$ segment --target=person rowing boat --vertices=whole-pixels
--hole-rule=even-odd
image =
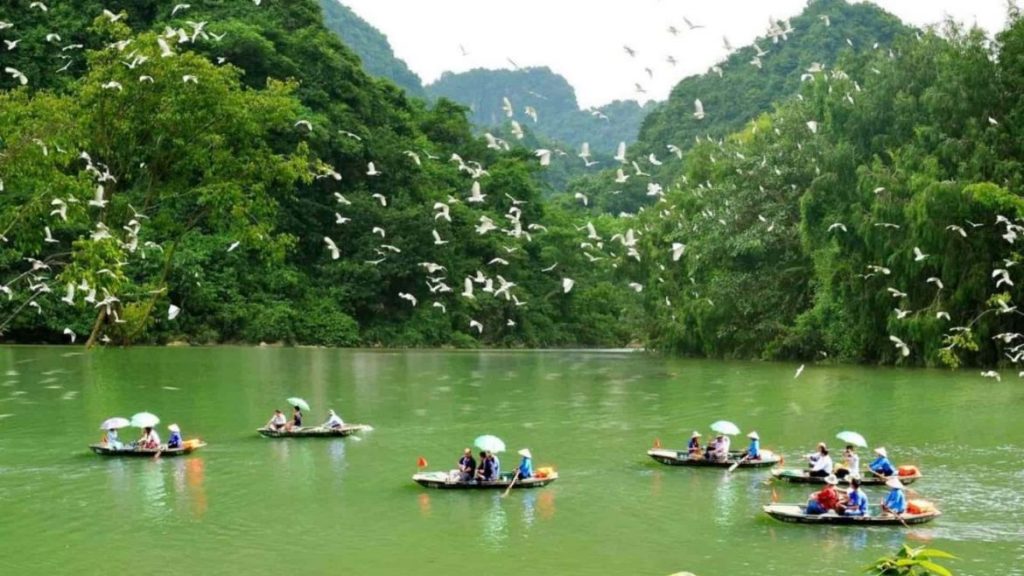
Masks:
[[[907,504],[904,492],[904,486],[898,478],[890,478],[885,485],[891,489],[881,503],[881,507],[884,513],[899,516],[905,513],[907,509]]]
[[[344,423],[342,419],[336,414],[334,410],[329,410],[328,417],[327,421],[323,425],[324,428],[333,429],[339,429],[343,427]]]
[[[876,459],[869,464],[869,468],[875,475],[883,477],[890,477],[896,474],[896,470],[892,465],[888,458],[886,449],[883,447],[877,447],[874,451],[877,456]]]

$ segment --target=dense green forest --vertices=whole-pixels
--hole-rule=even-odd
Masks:
[[[368,77],[353,54],[323,26],[316,2],[201,4],[174,13],[169,2],[79,0],[40,11],[24,6],[0,12],[4,38],[22,38],[4,63],[19,74],[5,74],[0,82],[0,170],[4,190],[0,207],[0,264],[9,298],[0,298],[0,324],[8,340],[33,341],[94,337],[109,342],[160,342],[183,337],[193,342],[270,341],[340,345],[515,345],[622,344],[630,334],[617,317],[623,295],[574,249],[577,233],[564,211],[541,203],[532,173],[540,168],[530,152],[499,154],[471,133],[464,109],[443,100],[432,106],[410,99],[389,82]],[[576,279],[580,286],[565,291],[563,277]],[[62,39],[46,38],[59,29]]]
[[[1018,363],[1022,324],[1015,279],[1021,257],[1018,245],[1023,215],[1020,124],[1024,117],[1021,87],[1024,80],[1024,24],[1014,13],[1011,26],[992,43],[980,30],[965,30],[951,23],[936,32],[898,38],[890,49],[848,54],[833,68],[811,74],[798,95],[723,140],[703,141],[684,158],[683,173],[643,215],[644,245],[654,252],[673,242],[686,247],[676,266],[633,265],[651,287],[645,302],[646,341],[660,350],[715,356],[817,359],[834,358],[851,361],[939,365]]]
[[[5,55],[0,93],[0,327],[7,341],[194,342],[271,341],[305,344],[423,346],[616,346],[638,341],[656,350],[693,355],[957,366],[1017,363],[1021,337],[1015,282],[1022,214],[1020,128],[1024,123],[1024,25],[1015,13],[996,40],[954,25],[915,34],[875,7],[817,0],[790,22],[773,23],[760,69],[743,62],[755,48],[741,48],[709,81],[735,78],[751,91],[705,85],[705,117],[694,118],[690,78],[645,123],[642,142],[628,148],[621,172],[572,183],[566,193],[547,199],[542,183],[565,162],[583,162],[574,150],[545,166],[534,149],[549,145],[528,127],[506,147],[473,133],[468,109],[443,98],[430,104],[366,73],[359,58],[325,27],[317,2],[205,4],[174,10],[169,2],[76,0],[43,11],[27,6],[0,9],[0,39],[20,39]],[[712,105],[716,89],[736,100]],[[687,136],[671,153],[659,148]]]

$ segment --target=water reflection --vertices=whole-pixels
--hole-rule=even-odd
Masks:
[[[340,478],[340,473],[347,467],[345,457],[346,445],[346,441],[329,441],[328,446],[328,455],[331,463],[331,467],[335,477]]]
[[[175,493],[178,500],[188,502],[189,511],[195,519],[201,519],[205,514],[208,507],[204,484],[205,474],[203,458],[194,457],[175,459],[173,472]]]
[[[502,499],[499,494],[495,494],[491,501],[491,506],[489,512],[484,515],[483,538],[484,542],[489,546],[496,549],[500,549],[508,538],[508,530],[506,514],[502,506]]]
[[[431,513],[431,501],[429,493],[425,492],[421,492],[418,496],[418,503],[421,516],[425,518],[430,517]]]
[[[166,506],[167,492],[165,484],[164,472],[162,468],[163,462],[144,462],[139,474],[140,476],[139,487],[142,491],[142,497],[145,515],[158,518],[166,514],[167,510]]]

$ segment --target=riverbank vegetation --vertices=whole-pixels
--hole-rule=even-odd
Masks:
[[[544,174],[592,159],[582,150],[546,156],[508,133],[504,143],[475,136],[465,108],[444,99],[429,104],[364,71],[358,58],[324,25],[316,2],[210,4],[173,12],[140,0],[110,3],[76,0],[43,10],[7,9],[2,37],[22,39],[5,57],[0,89],[0,325],[6,340],[21,342],[197,343],[273,341],[340,346],[619,346],[636,342],[664,352],[707,356],[955,366],[1017,363],[1022,329],[1015,281],[1022,216],[1020,127],[1024,121],[1024,26],[1016,14],[996,40],[949,22],[937,31],[911,32],[877,9],[824,0],[812,3],[796,29],[761,58],[762,67],[733,62],[683,86],[650,117],[623,162],[602,157],[611,170],[551,195]],[[794,49],[801,33],[830,43],[865,44],[821,63],[811,42]],[[731,113],[724,97],[737,76],[750,88]],[[704,119],[691,113],[700,96],[707,106]],[[875,35],[846,42],[845,35],[871,29]],[[815,10],[832,15],[828,28]]]

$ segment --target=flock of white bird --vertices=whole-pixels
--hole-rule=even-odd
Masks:
[[[532,242],[532,234],[546,232],[542,224],[524,222],[521,201],[504,194],[512,202],[500,223],[481,212],[475,230],[478,235],[503,234],[513,242],[481,267],[495,272],[488,274],[481,270],[463,279],[459,298],[476,299],[483,293],[524,307],[515,283],[496,272],[511,265],[505,257],[523,249],[514,242]],[[606,261],[615,268],[620,260],[631,259],[639,262],[644,258],[637,241],[649,228],[629,228],[606,241],[590,221],[578,229],[586,234],[578,246],[589,264]],[[624,184],[631,178],[647,178],[647,195],[658,205],[666,201],[664,187],[653,179],[666,161],[651,153],[642,158],[630,158],[625,141],[616,150],[615,184]],[[482,164],[453,153],[448,160],[471,179],[464,198],[452,197],[432,205],[433,219],[451,222],[451,206],[461,203],[486,207],[489,199],[483,183],[490,174]],[[12,300],[15,286],[24,281],[30,294],[14,314],[29,306],[41,313],[40,297],[53,292],[46,276],[51,266],[46,260],[28,259],[29,270],[0,286],[0,291]],[[157,40],[161,58],[172,58],[196,41],[220,41],[224,36],[206,31],[207,22],[186,21],[188,28],[167,28]],[[59,301],[73,307],[79,293],[83,302],[104,310],[114,322],[124,322],[118,316],[118,297],[83,281],[67,283]],[[432,307],[446,314],[445,294],[457,297],[446,276],[447,267],[437,262],[421,262]],[[106,166],[83,151],[80,157],[96,182],[95,196],[87,206],[102,209],[108,201],[103,184],[117,181]],[[656,249],[653,256],[661,270],[681,260],[687,248],[683,242],[674,242]],[[146,216],[135,212],[119,241],[133,254],[139,247],[139,234]],[[369,232],[381,238],[376,252],[381,258],[365,262],[376,266],[403,248],[385,242],[388,232],[379,226]],[[514,138],[521,141],[526,134],[513,103],[506,96],[501,103]],[[771,20],[765,39],[777,44],[796,32],[788,21]],[[125,55],[124,65],[133,70],[148,60],[125,41],[109,46]],[[801,77],[807,81],[846,79],[840,70],[829,74],[822,64],[813,63]],[[334,192],[336,226],[354,225],[352,219],[341,212],[352,203],[340,192]],[[999,215],[995,225],[1004,227],[1002,237],[1012,245],[1024,228]],[[1024,357],[1024,335],[1002,334],[996,337],[1006,343],[1021,342],[1011,349],[1013,363]],[[53,197],[51,217],[66,221],[68,206],[77,199]],[[1005,267],[993,272],[995,288],[1014,286],[1009,270],[1015,263],[1007,261]],[[696,33],[706,27],[683,18],[681,24],[667,27],[668,34]],[[534,152],[541,166],[549,166],[555,156],[568,158],[566,151],[539,149]],[[513,149],[510,143],[489,133],[484,135],[488,148],[501,152]],[[576,156],[587,168],[597,165],[587,142],[582,143]],[[339,260],[343,251],[330,236],[322,237],[329,258]],[[420,167],[424,161],[441,161],[434,155],[405,151],[409,161]],[[115,237],[103,222],[97,222],[90,238],[100,240]],[[342,175],[324,163],[315,178],[342,181]],[[756,56],[749,64],[760,69],[770,52],[754,42]],[[888,336],[902,357],[911,355],[911,345],[894,335]],[[25,86],[32,80],[15,68],[4,67],[17,85]],[[71,56],[81,45],[62,46],[60,57],[68,62],[58,73],[69,68]],[[708,116],[700,99],[695,99],[692,117],[697,123]],[[373,179],[385,174],[384,169],[372,161],[367,164],[365,175]],[[420,305],[422,296],[402,291],[397,296],[413,307]],[[884,266],[869,266],[864,279],[891,274]],[[679,145],[668,144],[667,157],[682,162],[683,150]],[[569,294],[577,284],[572,277],[560,277],[561,293]],[[533,124],[541,121],[534,107],[525,106],[521,114]],[[309,120],[297,120],[295,129],[308,133],[318,129]],[[907,298],[906,292],[896,287],[885,288],[897,302]],[[829,233],[846,234],[847,226],[839,221],[828,226]],[[482,335],[486,327],[476,319],[470,319],[468,329]],[[448,243],[436,228],[431,231],[433,245],[442,246]],[[190,4],[175,4],[169,15],[186,15]],[[47,225],[42,231],[46,245],[59,243]],[[953,223],[946,228],[949,232],[966,238],[967,230]],[[171,303],[166,318],[173,321],[183,310]],[[929,277],[926,281],[939,291],[945,289],[941,278]],[[104,10],[102,15],[114,22],[128,15]],[[818,133],[819,123],[811,118],[805,123],[812,136]],[[19,49],[20,39],[4,40],[6,51]],[[917,312],[896,307],[894,312],[899,320]],[[915,246],[912,253],[917,263],[930,257]],[[382,193],[371,195],[385,209],[390,200]],[[0,21],[0,31],[17,31],[15,23]],[[640,282],[629,282],[627,288],[639,294],[645,289]],[[122,84],[112,80],[101,87],[122,92]],[[32,1],[28,10],[48,11],[46,4]],[[998,314],[1018,313],[1015,307],[1003,303]],[[196,75],[183,75],[182,84],[201,82]],[[152,242],[142,244],[142,252],[163,249]],[[674,206],[660,206],[663,217],[673,216]],[[59,33],[47,34],[46,42],[60,44]],[[637,58],[637,51],[627,45],[623,48],[629,58]],[[948,312],[935,310],[936,319],[950,320]],[[580,192],[574,196],[585,207],[590,200]],[[68,327],[63,331],[72,343],[78,336]],[[555,273],[558,261],[542,269],[543,273]],[[702,217],[724,223],[721,217],[705,212]],[[710,70],[721,77],[726,73],[720,64]],[[877,223],[878,228],[900,228],[896,224]],[[359,141],[360,136],[339,129],[345,136]],[[139,75],[139,82],[153,82],[152,76]],[[951,328],[951,333],[970,329],[969,325]],[[985,377],[1000,378],[996,371],[986,371]],[[723,36],[723,45],[732,52],[732,44]],[[235,251],[240,242],[233,242],[226,250]],[[513,318],[506,318],[506,326],[516,326]],[[678,61],[670,55],[665,60],[673,65]],[[697,187],[712,189],[711,181]],[[828,17],[821,17],[826,26],[832,25]],[[805,366],[800,366],[795,377],[801,376]],[[637,92],[644,92],[643,85],[636,84]],[[643,67],[648,75],[654,74],[649,67]],[[664,305],[673,306],[666,295]],[[621,219],[635,216],[620,213]],[[109,269],[98,273],[114,275]],[[47,144],[35,142],[45,150]],[[724,153],[724,143],[717,143]],[[982,224],[968,224],[977,229]]]

